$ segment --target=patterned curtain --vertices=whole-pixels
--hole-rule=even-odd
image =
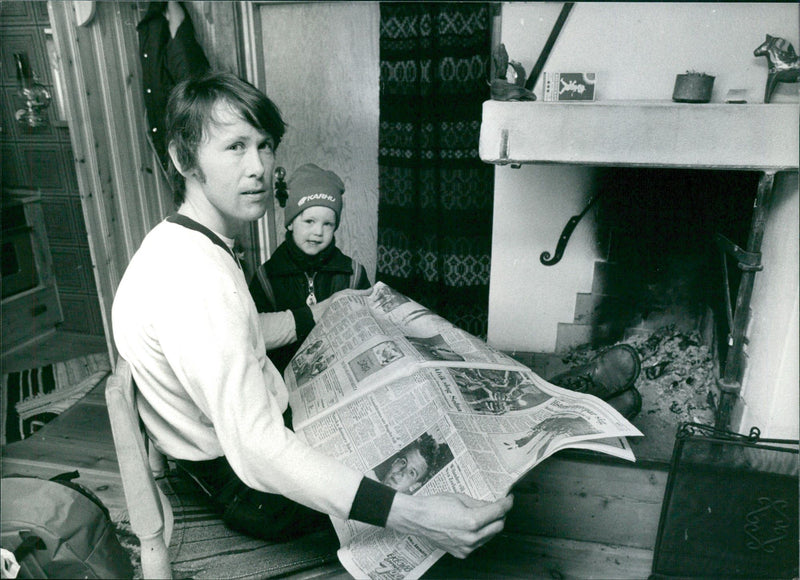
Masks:
[[[405,294],[472,334],[485,338],[487,331],[493,192],[493,167],[480,161],[478,151],[482,104],[489,96],[491,41],[491,6],[485,3],[417,3],[381,3],[380,46],[379,212],[377,278]]]

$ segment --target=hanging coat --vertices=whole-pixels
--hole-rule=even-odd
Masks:
[[[168,2],[150,2],[147,12],[137,26],[145,108],[147,114],[148,134],[162,165],[166,169],[168,163],[167,148],[165,137],[165,116],[167,100],[171,89],[180,81],[207,71],[210,67],[201,47],[196,40],[193,26],[188,13],[184,7],[185,17],[178,28],[173,39],[170,34],[169,23],[164,14]]]

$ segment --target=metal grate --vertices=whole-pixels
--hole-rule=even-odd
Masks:
[[[673,578],[796,578],[798,574],[798,441],[760,438],[760,430],[754,427],[747,436],[695,423],[683,423],[677,432],[655,548],[651,580]]]

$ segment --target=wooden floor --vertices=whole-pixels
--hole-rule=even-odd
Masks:
[[[18,474],[50,477],[56,474],[77,469],[81,475],[77,482],[96,492],[109,508],[113,517],[121,519],[126,514],[119,473],[104,396],[105,379],[79,402],[57,417],[43,429],[27,439],[4,446],[0,459],[0,469],[3,475]],[[89,337],[72,333],[56,332],[43,340],[3,356],[1,360],[3,374],[67,360],[79,356],[107,351],[104,337]]]
[[[464,561],[445,557],[432,568],[426,578],[482,578],[490,579],[582,578],[632,579],[645,578],[650,574],[653,549],[667,473],[664,465],[631,465],[614,460],[596,460],[593,456],[560,454],[545,461],[515,487],[515,504],[502,535]],[[123,520],[127,514],[104,396],[105,380],[83,399],[28,439],[5,446],[0,457],[0,470],[4,476],[14,473],[47,477],[76,469],[80,472],[79,482],[95,492],[110,510],[113,520]],[[30,367],[32,360],[44,364],[99,350],[97,339],[84,341],[74,336],[61,336],[37,346],[33,352],[3,358],[3,373]],[[348,578],[340,566],[334,565],[295,575],[294,580],[317,578]]]

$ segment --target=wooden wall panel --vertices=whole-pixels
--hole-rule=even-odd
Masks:
[[[26,24],[34,20],[34,10],[31,2],[4,2],[2,8],[2,16],[4,24],[11,25]]]
[[[15,186],[19,186],[23,184],[22,171],[14,145],[9,143],[3,142],[0,146],[0,168],[3,178],[3,185],[7,184]]]
[[[3,84],[16,85],[16,67],[13,53],[22,52],[27,54],[31,70],[37,74],[39,82],[47,82],[47,72],[50,68],[47,63],[46,50],[41,36],[35,28],[37,24],[32,23],[28,26],[21,26],[14,28],[6,26],[5,10],[3,14],[4,37],[2,45],[2,56],[3,68],[1,72]]]
[[[97,2],[94,18],[84,26],[77,26],[73,2],[49,2],[55,42],[62,57],[71,138],[90,250],[97,283],[104,328],[110,352],[114,357],[110,312],[114,294],[128,261],[149,229],[163,217],[165,210],[164,198],[166,190],[146,140],[135,27],[138,20],[138,2]]]
[[[188,2],[184,4],[190,15],[198,42],[204,49],[205,54],[212,68],[233,72],[237,72],[241,70],[239,61],[241,40],[238,31],[237,11],[241,2],[221,2],[205,1],[203,2]]]

